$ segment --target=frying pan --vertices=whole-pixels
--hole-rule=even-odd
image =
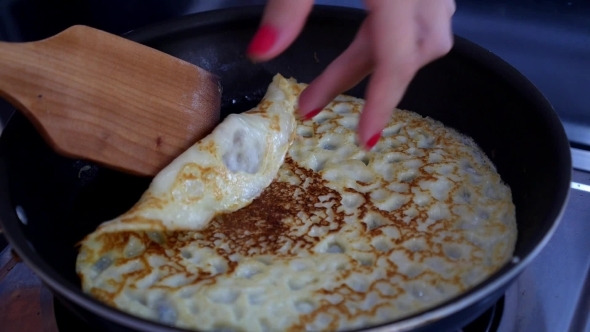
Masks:
[[[568,197],[571,169],[569,144],[560,121],[551,106],[534,86],[507,63],[475,44],[456,36],[454,48],[448,55],[422,69],[411,83],[399,107],[432,117],[473,137],[494,163],[503,179],[512,189],[519,231],[514,259],[475,288],[429,310],[383,325],[371,327],[371,331],[412,330],[453,330],[464,325],[495,303],[509,285],[543,248],[556,228]],[[0,139],[0,217],[3,230],[16,251],[65,305],[95,326],[117,331],[139,330],[178,331],[172,328],[137,318],[102,304],[81,292],[78,278],[75,273],[76,243],[103,221],[110,219],[130,208],[148,186],[150,179],[135,177],[100,167],[89,162],[61,157],[49,148],[27,120],[17,112],[9,122]],[[310,83],[352,40],[366,14],[362,10],[324,6],[315,7],[302,34],[283,55],[267,63],[253,64],[245,57],[244,52],[259,23],[263,6],[228,9],[196,14],[153,25],[127,33],[125,37],[193,63],[219,75],[223,84],[222,117],[230,113],[245,111],[258,103],[275,73]],[[347,93],[362,97],[366,85],[365,81]]]

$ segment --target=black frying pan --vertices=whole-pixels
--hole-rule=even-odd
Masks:
[[[571,165],[568,142],[561,124],[552,108],[535,87],[514,69],[494,55],[464,39],[457,37],[451,53],[421,70],[410,86],[400,106],[434,118],[473,137],[496,165],[501,176],[511,187],[516,208],[519,234],[515,254],[519,259],[508,264],[476,288],[430,310],[381,326],[377,330],[413,329],[443,331],[460,327],[480,314],[501,296],[509,284],[540,251],[556,228],[569,192]],[[57,156],[44,142],[28,121],[17,111],[0,137],[0,216],[3,230],[16,251],[66,305],[96,326],[117,330],[125,329],[170,331],[174,329],[133,317],[104,305],[83,294],[75,272],[76,242],[95,229],[100,222],[110,219],[130,208],[148,186],[150,179],[129,176],[82,161]],[[282,56],[268,63],[252,64],[243,54],[259,23],[262,7],[247,7],[197,14],[132,31],[126,37],[193,63],[220,75],[223,87],[223,114],[244,111],[258,103],[275,73],[291,76],[308,83],[351,42],[365,14],[359,10],[329,7],[316,7],[300,37]],[[356,96],[363,96],[364,83],[348,92]]]

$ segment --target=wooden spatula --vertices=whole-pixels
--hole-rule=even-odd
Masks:
[[[139,175],[154,175],[191,145],[211,131],[218,124],[221,92],[218,77],[189,63],[151,48],[99,30],[84,26],[74,26],[53,37],[41,41],[25,43],[0,43],[0,95],[26,115],[56,152],[69,157],[90,160],[109,167]]]

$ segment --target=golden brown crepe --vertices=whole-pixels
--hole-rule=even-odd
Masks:
[[[364,100],[340,95],[312,120],[298,121],[294,138],[284,159],[275,151],[260,158],[276,157],[259,162],[271,177],[258,180],[259,173],[246,173],[241,176],[254,180],[262,193],[245,195],[242,186],[224,187],[222,177],[212,176],[213,185],[204,187],[204,191],[219,188],[224,204],[218,206],[212,193],[204,204],[192,206],[188,196],[193,182],[176,174],[185,168],[187,157],[177,159],[160,181],[130,213],[134,216],[155,219],[158,226],[149,232],[144,228],[118,227],[115,232],[96,231],[83,241],[76,265],[84,291],[110,305],[140,317],[187,329],[235,331],[332,331],[386,322],[422,311],[460,294],[485,279],[511,258],[517,235],[515,213],[510,190],[501,180],[493,165],[471,139],[431,119],[403,110],[396,111],[375,148],[367,152],[358,146],[355,130]],[[268,89],[278,98],[267,98],[255,114],[263,118],[271,110],[279,114],[292,114],[292,102],[306,86],[277,76]],[[279,121],[281,128],[265,137],[274,137],[289,132],[290,121]],[[184,208],[202,214],[198,222],[188,219]],[[187,231],[175,227],[198,224],[198,229]],[[149,205],[151,195],[167,199]],[[208,140],[213,146],[223,135]],[[223,158],[217,157],[214,165],[221,165]],[[202,159],[195,158],[189,162],[202,163]],[[183,188],[176,193],[169,188]]]

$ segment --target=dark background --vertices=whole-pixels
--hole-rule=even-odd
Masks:
[[[457,10],[454,20],[454,32],[489,49],[513,65],[538,86],[554,106],[563,122],[572,145],[579,148],[590,149],[590,0],[457,0]],[[191,13],[223,7],[265,3],[263,0],[41,0],[0,0],[0,40],[16,42],[37,40],[51,36],[74,24],[84,24],[118,34],[152,23]],[[316,3],[362,7],[362,0],[323,0]],[[0,121],[4,122],[12,112],[11,106],[0,99]]]

